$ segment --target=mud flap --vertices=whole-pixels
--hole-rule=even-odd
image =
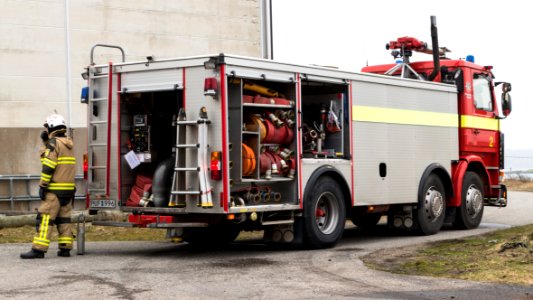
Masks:
[[[454,222],[456,217],[457,207],[447,206],[446,209],[446,214],[444,222],[445,223],[447,224],[452,223]]]
[[[293,228],[294,234],[294,238],[292,242],[293,244],[297,244],[299,245],[303,244],[303,239],[304,233],[303,235],[304,227],[304,221],[302,217],[298,217],[296,216],[294,220]]]

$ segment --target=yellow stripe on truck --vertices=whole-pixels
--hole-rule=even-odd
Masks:
[[[466,115],[462,115],[461,118],[461,127],[464,128],[471,128],[488,130],[499,131],[499,121],[498,119],[479,117]]]
[[[400,109],[376,107],[354,105],[352,108],[352,120],[356,121],[367,122],[384,123],[410,125],[435,126],[442,127],[459,127],[458,116],[459,115],[451,113],[443,113]]]

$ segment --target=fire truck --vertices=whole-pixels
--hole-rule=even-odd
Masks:
[[[492,68],[475,64],[472,58],[454,60],[445,57],[447,49],[438,47],[436,23],[432,16],[432,47],[414,38],[403,37],[386,44],[394,57],[402,59],[394,64],[364,67],[362,72],[345,71],[329,67],[307,66],[222,54],[159,60],[149,56],[144,61],[126,62],[122,47],[96,44],[91,51],[91,63],[84,72],[88,85],[82,92],[82,101],[88,105],[88,150],[84,160],[87,184],[87,206],[93,215],[102,210],[120,210],[129,214],[127,222],[99,222],[94,225],[141,227],[166,229],[168,238],[199,244],[227,243],[234,240],[241,231],[264,231],[264,242],[304,244],[312,248],[333,247],[341,238],[348,218],[358,227],[373,227],[385,216],[389,226],[429,235],[437,233],[445,223],[464,229],[476,228],[482,220],[484,205],[507,206],[507,194],[503,179],[504,138],[498,123],[511,112],[510,83],[495,82]],[[122,63],[94,64],[93,53],[97,47],[112,47],[122,51]],[[414,51],[433,54],[433,61],[409,62]],[[501,100],[496,97],[497,87],[501,89]]]

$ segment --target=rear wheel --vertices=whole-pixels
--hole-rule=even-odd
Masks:
[[[471,172],[466,172],[463,181],[461,201],[461,206],[457,209],[457,213],[454,226],[461,229],[470,229],[477,228],[479,225],[483,216],[484,206],[483,184],[478,174]]]
[[[437,233],[441,228],[444,222],[446,203],[445,190],[441,180],[436,174],[431,174],[425,181],[419,197],[418,207],[415,212],[415,217],[417,228],[423,235],[431,235]]]
[[[307,244],[313,248],[325,248],[332,247],[341,239],[344,228],[345,220],[345,208],[342,191],[337,183],[331,177],[321,177],[314,185],[306,197],[304,207],[304,216],[305,236]]]

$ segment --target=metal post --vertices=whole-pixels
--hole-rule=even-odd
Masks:
[[[272,5],[271,0],[260,0],[261,10],[261,52],[263,58],[268,59],[273,59],[273,43],[272,20]]]
[[[85,253],[85,216],[83,213],[77,217],[77,234],[76,238],[77,242],[77,254],[80,255],[84,255]]]
[[[64,17],[65,25],[64,23],[65,31],[65,46],[66,68],[66,74],[67,96],[67,127],[71,129],[72,112],[71,105],[72,101],[71,96],[72,92],[71,83],[71,64],[70,51],[71,53],[70,44],[70,31],[69,8],[69,0],[65,0],[64,5],[65,16]]]
[[[9,182],[10,188],[10,193],[9,191],[10,197],[10,209],[13,210],[14,210],[14,191],[13,178],[10,178]]]

